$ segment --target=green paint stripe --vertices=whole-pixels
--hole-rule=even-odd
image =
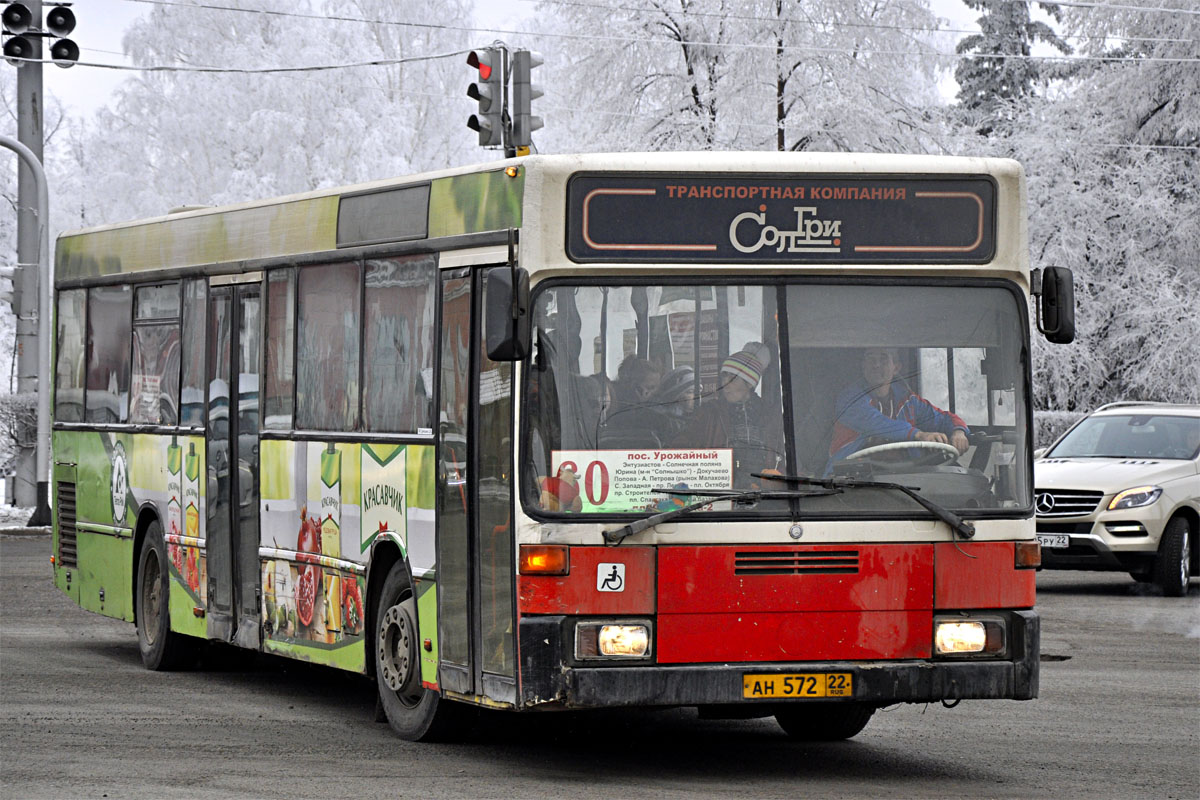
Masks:
[[[525,169],[521,168],[516,178],[509,178],[503,170],[465,174],[438,179],[432,182],[429,205],[429,238],[521,227],[524,179]]]
[[[332,195],[209,213],[181,215],[61,237],[57,242],[56,261],[56,279],[67,280],[106,275],[231,262],[331,250],[335,249],[338,195]]]

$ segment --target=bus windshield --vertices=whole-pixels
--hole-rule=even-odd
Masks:
[[[522,483],[526,507],[538,516],[651,513],[694,503],[686,490],[787,488],[771,474],[854,478],[904,483],[940,505],[968,513],[1015,513],[1029,506],[1026,421],[1025,317],[1019,294],[1006,284],[888,284],[773,280],[768,282],[654,283],[546,283],[534,297],[534,349],[525,398],[526,420]],[[927,516],[927,512],[900,491],[863,489],[798,500],[771,499],[750,506],[720,501],[698,511],[782,518],[799,502],[806,517]]]

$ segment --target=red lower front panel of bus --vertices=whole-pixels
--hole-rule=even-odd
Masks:
[[[930,656],[934,581],[933,544],[906,545],[764,546],[734,548],[726,546],[660,547],[658,560],[657,659],[659,663],[763,662],[926,658]]]
[[[743,675],[756,670],[784,674],[836,671],[853,674],[853,700],[877,704],[973,698],[1030,699],[1037,696],[1039,621],[1034,606],[1034,570],[1015,568],[1012,542],[959,543],[570,547],[568,574],[518,577],[520,704],[526,706],[700,705],[751,702],[743,693]],[[939,657],[931,652],[935,615],[960,613],[1001,621],[1006,630],[1003,650],[990,657]],[[596,621],[648,625],[651,649],[644,657],[604,660],[585,652],[577,633]]]
[[[1015,569],[1012,542],[942,543],[824,545],[571,547],[569,574],[560,576],[519,576],[521,614],[654,616],[656,663],[770,662],[928,658],[931,654],[932,619],[935,610],[1030,608],[1034,602],[1034,571]],[[620,566],[620,587],[604,585],[616,566]]]

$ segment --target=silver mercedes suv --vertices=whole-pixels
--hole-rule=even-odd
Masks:
[[[1200,574],[1200,406],[1126,402],[1107,404],[1078,421],[1035,461],[1035,503],[1043,569],[1124,570],[1138,581],[1157,584],[1168,597],[1187,594],[1190,576]]]

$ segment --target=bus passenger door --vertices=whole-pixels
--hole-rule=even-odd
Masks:
[[[214,287],[210,291],[208,377],[207,470],[207,531],[208,637],[254,649],[260,647],[258,532],[258,390],[261,354],[260,339],[260,288],[256,284]]]
[[[437,568],[439,673],[438,680],[441,688],[472,695],[475,689],[472,631],[474,590],[472,577],[470,457],[468,451],[470,413],[472,288],[469,270],[456,270],[442,275],[439,391],[437,505]]]
[[[438,513],[439,683],[443,688],[468,694],[481,694],[500,702],[516,702],[514,638],[514,552],[511,511],[512,364],[491,362],[487,357],[481,318],[482,300],[481,273],[458,270],[443,274],[439,391],[440,401],[438,443]]]

